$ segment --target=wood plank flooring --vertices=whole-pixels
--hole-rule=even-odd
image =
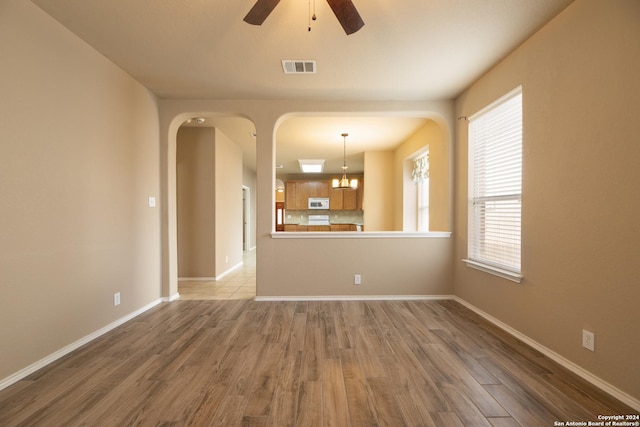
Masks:
[[[597,421],[597,415],[634,414],[638,412],[618,402],[453,301],[258,302],[251,300],[179,301],[162,304],[0,392],[0,426],[8,426],[332,426],[553,426],[555,421]]]

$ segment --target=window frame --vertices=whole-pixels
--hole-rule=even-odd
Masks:
[[[413,181],[416,188],[415,198],[416,206],[416,230],[419,232],[426,232],[430,231],[430,185],[429,166],[427,166],[426,171],[421,177],[416,177],[414,172],[412,172]],[[417,161],[426,157],[426,164],[429,165],[429,148],[427,144],[426,149],[421,150],[420,154],[416,155],[412,159],[413,170],[415,171]]]
[[[519,86],[485,107],[469,118],[469,135],[468,140],[469,156],[468,217],[467,258],[462,260],[467,266],[519,283],[523,280],[522,269],[522,174],[523,167],[522,154],[523,139],[522,130],[523,125],[522,108],[523,87]],[[516,150],[510,159],[517,162],[519,156],[519,171],[511,179],[500,178],[500,184],[508,184],[509,191],[500,192],[482,191],[476,194],[476,147],[481,144],[476,139],[473,125],[474,121],[487,117],[491,118],[490,114],[499,115],[505,112],[503,105],[519,97],[519,116],[509,118],[520,120],[519,137],[519,147],[515,142]],[[487,224],[487,209],[476,210],[477,205],[497,204],[506,203],[510,204],[510,208],[517,210],[517,218],[511,213],[505,213],[500,222]],[[510,246],[511,249],[502,250],[498,247],[494,255],[488,246],[483,233],[491,227],[496,237],[494,246]],[[494,171],[500,173],[500,169],[505,163],[501,163]],[[515,219],[514,225],[507,224],[507,220]],[[496,230],[509,229],[504,235]],[[517,265],[513,260],[515,251],[518,259]],[[485,143],[484,148],[494,142],[490,140],[489,144]],[[490,166],[482,172],[491,171]],[[510,252],[512,260],[504,259],[509,257]],[[509,146],[510,150],[515,146]],[[512,250],[517,247],[517,251]]]

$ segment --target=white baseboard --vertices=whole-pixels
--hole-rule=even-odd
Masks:
[[[242,261],[237,264],[231,267],[217,276],[213,277],[178,277],[178,282],[185,281],[193,282],[208,281],[219,281],[225,276],[237,269],[243,266],[243,262]]]
[[[217,281],[220,280],[225,276],[237,269],[241,267],[242,267],[243,263],[242,261],[237,264],[231,267],[219,275],[215,277],[216,282]]]
[[[523,334],[506,324],[462,299],[453,295],[336,295],[334,296],[256,296],[255,301],[331,301],[404,300],[454,300],[476,313],[496,326],[532,347],[585,380],[629,406],[640,411],[640,401],[582,368],[574,363]],[[36,362],[0,381],[0,390],[5,388],[17,382],[38,370],[141,314],[162,302],[169,302],[177,299],[181,296],[177,293],[169,297],[161,298],[125,316]]]
[[[527,344],[567,369],[598,388],[636,410],[640,411],[640,400],[637,399],[603,380],[576,364],[525,335],[499,320],[462,299],[458,297],[454,297],[453,299],[466,307],[501,329]]]
[[[254,301],[270,301],[274,302],[289,301],[359,301],[382,300],[394,301],[407,300],[449,300],[454,299],[454,295],[334,295],[332,296],[256,296]]]
[[[175,293],[175,294],[169,297],[163,297],[161,298],[161,302],[171,302],[176,300],[180,298],[180,294],[179,293]]]
[[[21,380],[29,375],[77,349],[93,340],[110,331],[141,314],[161,303],[164,299],[158,299],[137,310],[78,340],[70,344],[42,359],[5,378],[0,381],[0,390],[1,390]]]

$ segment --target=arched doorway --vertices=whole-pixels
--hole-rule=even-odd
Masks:
[[[243,117],[208,114],[198,114],[182,122],[176,133],[176,195],[177,282],[180,299],[245,299],[255,297],[255,241],[251,239],[255,234],[255,217],[252,213],[251,189],[255,187],[255,148],[252,135],[255,131],[252,122]]]

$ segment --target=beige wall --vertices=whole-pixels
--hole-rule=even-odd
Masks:
[[[258,290],[261,297],[287,297],[358,296],[362,297],[383,295],[396,296],[450,295],[452,291],[450,257],[452,247],[450,238],[424,238],[399,237],[391,238],[298,239],[270,239],[271,250],[264,249],[264,244],[258,247],[259,258],[271,263],[260,270],[262,277],[258,277]],[[362,284],[358,286],[353,284],[355,274],[362,275]]]
[[[215,213],[216,277],[228,272],[232,268],[242,263],[242,163],[242,149],[216,128],[215,133]]]
[[[255,250],[256,242],[256,211],[257,201],[256,197],[257,193],[256,188],[256,172],[245,168],[243,168],[243,174],[242,185],[249,188],[249,213],[248,217],[249,223],[249,231],[248,246],[249,250]]]
[[[257,180],[257,227],[256,232],[257,254],[257,295],[262,296],[400,295],[448,295],[452,293],[451,237],[408,237],[401,234],[384,238],[332,238],[322,241],[310,238],[290,239],[272,237],[274,206],[275,135],[279,124],[290,114],[326,112],[369,114],[391,114],[432,118],[442,129],[441,133],[449,135],[454,114],[453,101],[387,102],[326,102],[271,100],[167,100],[160,100],[162,183],[163,192],[168,202],[163,211],[163,232],[163,293],[168,296],[177,293],[175,226],[175,138],[179,124],[196,112],[214,112],[218,114],[240,114],[251,120],[256,125]],[[363,286],[353,286],[353,274],[362,274]]]
[[[364,153],[364,191],[363,195],[364,229],[367,231],[394,231],[394,226],[393,222],[394,214],[393,194],[394,188],[393,183],[394,173],[393,152],[389,151],[379,151],[373,152],[369,151]]]
[[[455,292],[458,296],[635,398],[640,400],[640,319],[638,306],[640,299],[640,263],[638,259],[640,234],[638,185],[640,181],[640,147],[637,127],[640,97],[640,2],[633,0],[578,0],[458,98],[456,114],[467,116],[519,85],[523,86],[523,267],[524,281],[517,284],[465,267],[460,260],[466,257],[467,213],[467,123],[459,122],[456,162]],[[582,328],[595,332],[596,351],[591,352],[581,347]]]
[[[248,116],[256,123],[258,170],[255,181],[259,295],[444,295],[453,293],[640,400],[638,312],[640,267],[636,259],[639,237],[637,188],[639,151],[636,124],[640,88],[636,70],[640,69],[640,2],[633,0],[579,0],[458,98],[454,115],[451,101],[397,102],[360,102],[160,100],[159,120],[154,95],[27,1],[7,0],[0,2],[0,141],[0,218],[0,280],[3,296],[0,300],[0,379],[11,374],[163,296],[170,297],[177,293],[176,137],[180,124],[195,111]],[[447,238],[272,239],[274,135],[281,118],[293,112],[391,113],[432,117],[448,144],[455,115],[469,115],[521,83],[524,89],[524,281],[520,286],[468,268],[458,261],[466,256],[467,124],[458,122],[455,155],[455,243]],[[582,328],[596,332],[596,353],[579,347]],[[363,274],[363,286],[352,286],[353,274]],[[113,307],[113,292],[122,292],[122,305]],[[147,206],[148,196],[159,196],[157,209]]]
[[[198,128],[180,127],[177,138],[177,190],[178,246],[178,276],[184,278],[214,278],[222,275],[242,262],[242,194],[243,174],[241,149],[223,133],[215,128]]]
[[[419,131],[425,133],[424,138],[428,141],[430,162],[429,167],[430,176],[429,199],[429,227],[430,231],[451,231],[453,220],[452,190],[451,177],[453,173],[453,169],[451,165],[452,155],[451,145],[448,140],[448,136],[441,127],[437,123],[430,121]]]
[[[396,207],[395,214],[395,230],[416,231],[417,227],[416,211],[417,207],[416,196],[416,187],[412,180],[411,173],[411,166],[407,166],[407,160],[428,146],[430,159],[429,214],[429,230],[434,231],[451,231],[452,213],[450,177],[451,173],[451,151],[447,129],[435,121],[430,120],[394,150],[394,176],[395,180],[394,201]]]
[[[160,298],[160,208],[162,201],[159,190],[158,113],[155,98],[150,92],[31,3],[23,0],[3,0],[0,4],[0,174],[0,289],[0,380]],[[121,292],[121,305],[113,307],[114,292]],[[148,207],[149,196],[157,197],[158,208]]]
[[[181,127],[178,133],[177,152],[177,187],[178,249],[178,275],[182,278],[212,278],[216,276],[215,252],[216,232],[215,221],[216,203],[215,199],[216,195],[215,186],[216,130],[212,128]]]

